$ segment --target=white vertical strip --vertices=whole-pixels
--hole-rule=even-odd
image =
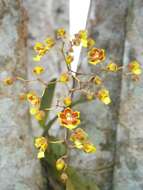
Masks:
[[[86,23],[88,15],[89,8],[90,4],[90,0],[70,0],[70,5],[69,3],[70,9],[69,7],[70,13],[70,34],[71,38],[72,38],[74,34],[78,32],[80,30],[84,30],[86,27]],[[77,69],[77,66],[79,61],[81,49],[81,45],[80,47],[75,47],[74,50],[74,61],[73,61],[71,69],[74,71],[78,70]]]

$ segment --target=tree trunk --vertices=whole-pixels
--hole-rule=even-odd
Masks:
[[[143,84],[143,77],[137,82],[133,82],[126,79],[124,75],[122,77],[121,99],[120,108],[119,119],[117,129],[117,135],[116,160],[114,180],[114,185],[113,190],[142,190],[143,188],[143,127]],[[124,67],[131,61],[137,59],[141,64],[142,62],[143,32],[143,19],[142,15],[143,11],[143,0],[135,0],[137,1],[130,0],[128,4],[128,13],[126,21],[126,34],[124,55],[123,59]]]
[[[121,73],[113,75],[109,75],[108,80],[105,84],[111,93],[112,103],[110,106],[105,106],[97,100],[93,102],[85,103],[76,108],[81,111],[82,122],[84,122],[81,127],[85,129],[88,133],[93,142],[97,145],[97,152],[95,156],[80,154],[78,155],[73,153],[73,156],[71,160],[72,164],[77,168],[80,173],[86,180],[91,179],[90,188],[91,189],[95,190],[94,183],[97,183],[101,190],[132,190],[134,189],[139,190],[143,189],[143,184],[142,180],[143,176],[142,168],[143,162],[143,157],[142,144],[143,138],[141,126],[142,127],[143,102],[142,93],[142,76],[140,81],[136,83],[127,78]],[[112,61],[122,66],[126,66],[131,61],[136,59],[141,62],[142,58],[142,53],[143,39],[142,35],[143,31],[142,27],[143,21],[142,17],[143,5],[143,1],[139,0],[135,1],[131,0],[127,1],[118,0],[92,0],[87,27],[91,35],[96,41],[96,47],[105,48],[107,55],[106,64]],[[86,72],[94,71],[95,67],[87,64],[87,60],[82,61],[81,69]],[[84,51],[82,57],[83,59]]]
[[[1,82],[0,87],[1,90],[0,95],[1,96],[0,103],[0,172],[0,190],[36,190],[43,189],[43,179],[41,173],[41,168],[39,163],[36,158],[36,156],[33,145],[33,140],[29,117],[28,112],[28,107],[24,103],[20,104],[18,97],[19,93],[26,91],[26,87],[23,83],[19,82],[15,82],[15,84],[9,87],[7,86],[5,87]],[[0,56],[1,72],[0,77],[2,81],[6,76],[21,76],[26,77],[27,69],[26,70],[27,64],[26,46],[27,34],[27,14],[25,10],[22,6],[20,0],[0,0]]]
[[[83,175],[90,179],[90,189],[96,189],[93,184],[96,182],[101,190],[111,190],[113,181],[113,171],[115,162],[116,132],[118,120],[118,115],[120,99],[121,81],[121,73],[117,74],[106,74],[109,76],[105,82],[105,86],[111,91],[112,104],[108,106],[103,105],[102,103],[97,100],[91,102],[84,103],[76,108],[81,111],[81,115],[83,123],[81,126],[83,128],[87,131],[91,140],[97,147],[97,152],[95,155],[75,154],[73,156],[74,165],[80,172]],[[96,41],[96,47],[103,48],[105,49],[107,55],[106,64],[112,61],[116,63],[121,66],[123,61],[124,51],[125,30],[127,5],[127,1],[118,0],[93,0],[91,4],[91,9],[89,15],[87,26],[88,30],[90,34]],[[83,63],[83,60],[81,66],[82,71],[86,72],[94,72],[95,66],[89,65],[86,59]],[[84,51],[83,56],[84,58]]]

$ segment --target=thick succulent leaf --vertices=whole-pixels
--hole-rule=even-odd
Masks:
[[[55,164],[57,159],[64,155],[65,155],[66,151],[65,145],[63,144],[53,144],[49,143],[48,150],[46,153],[46,155],[45,159],[42,160],[42,164],[44,168],[47,171],[48,175],[53,182],[55,187],[53,188],[56,190],[65,190],[65,185],[61,183],[60,177],[61,173],[62,172],[57,171],[56,168],[56,164]],[[48,137],[50,141],[55,141],[59,140],[55,138],[50,136],[51,137]]]
[[[54,95],[56,84],[56,79],[52,79],[54,80],[51,80],[47,87],[46,87],[42,96],[41,101],[40,110],[44,110],[44,112],[46,108],[50,108],[51,106]],[[41,126],[42,126],[44,127],[49,114],[49,112],[47,109],[45,113],[46,113],[46,114],[45,118],[41,121],[39,122]]]
[[[45,127],[44,133],[43,134],[44,136],[48,135],[48,131],[49,129],[57,119],[58,118],[57,114],[53,119],[51,119]]]
[[[70,181],[70,182],[72,185],[74,189],[73,190],[79,189],[82,190],[89,190],[87,189],[94,190],[99,190],[98,186],[93,181],[88,179],[86,175],[86,177],[83,175],[81,175],[79,169],[78,171],[72,167],[68,167],[68,174]]]

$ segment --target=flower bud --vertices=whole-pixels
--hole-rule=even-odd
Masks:
[[[95,76],[93,82],[97,85],[103,84],[102,83],[103,81],[102,80],[99,76]]]
[[[71,96],[70,98],[69,96],[65,98],[64,101],[65,106],[70,106],[72,103]]]
[[[107,71],[113,72],[117,72],[118,70],[119,69],[117,64],[115,63],[111,63],[113,62],[109,63],[106,67]]]
[[[37,75],[39,75],[44,72],[44,68],[41,66],[37,66],[33,69],[33,73]]]
[[[58,30],[57,28],[56,34],[57,38],[65,38],[66,34],[66,32],[64,28],[59,28]]]
[[[68,65],[72,63],[73,59],[74,59],[72,55],[71,56],[70,54],[65,57],[66,62]]]
[[[69,77],[68,73],[62,73],[60,77],[59,82],[65,83],[69,81]]]
[[[65,166],[65,162],[64,159],[61,158],[57,160],[56,163],[56,169],[59,171],[63,170]]]
[[[63,173],[62,173],[60,177],[63,183],[67,183],[66,182],[68,178],[68,176],[65,172]]]

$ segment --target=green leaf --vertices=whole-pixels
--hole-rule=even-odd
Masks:
[[[58,116],[56,116],[52,119],[51,119],[45,127],[44,133],[43,134],[44,136],[48,135],[48,131],[49,129],[56,120],[57,120]]]
[[[53,164],[53,162],[55,167],[55,163],[58,158],[66,154],[66,148],[65,144],[61,143],[49,143],[48,150],[46,156],[48,162],[52,164]],[[51,136],[48,136],[49,141],[57,141],[60,140],[56,138]]]
[[[68,179],[66,185],[66,190],[75,190],[75,189],[70,179]]]
[[[56,186],[52,189],[57,190],[65,190],[65,185],[62,184],[60,178],[61,172],[57,171],[56,166],[56,160],[62,156],[65,155],[66,151],[66,148],[64,144],[55,144],[49,143],[48,150],[47,150],[45,158],[42,160],[44,165],[43,164],[44,170],[46,167],[47,172],[49,177],[52,178],[53,181],[55,185]],[[49,136],[49,140],[52,141],[54,141],[59,140],[54,137]]]
[[[74,187],[74,190],[80,189],[81,190],[88,190],[86,189],[95,190],[99,190],[98,186],[96,185],[95,181],[82,174],[78,169],[78,171],[74,168],[72,167],[68,167],[67,172],[69,178],[71,182],[73,187]]]
[[[46,87],[42,97],[41,100],[40,110],[44,110],[44,112],[46,108],[50,108],[51,106],[54,95],[56,84],[56,79],[54,79],[50,81],[47,87]],[[49,114],[49,113],[48,109],[45,113],[46,113],[45,118],[41,121],[38,123],[43,127],[44,127]]]
[[[55,156],[56,158],[57,159],[62,156],[66,153],[66,150],[65,145],[60,143],[61,144],[56,143],[58,144],[51,144],[52,152]]]

